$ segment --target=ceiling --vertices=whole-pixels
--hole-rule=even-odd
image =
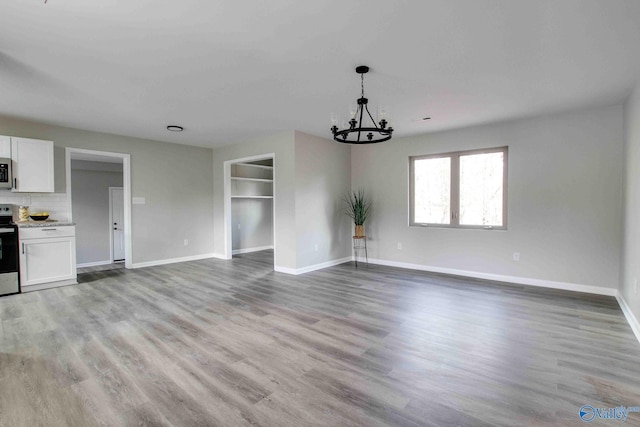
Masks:
[[[293,0],[180,1],[136,0],[3,0],[0,6],[0,115],[83,129],[185,144],[213,147],[235,143],[277,131],[294,129],[330,139],[331,113],[346,114],[360,93],[360,80],[353,68],[364,63],[372,68],[365,78],[365,93],[374,109],[378,104],[389,108],[398,137],[622,102],[640,74],[640,1],[634,0],[349,0],[319,0],[312,2]],[[183,133],[167,132],[167,124],[184,126]]]

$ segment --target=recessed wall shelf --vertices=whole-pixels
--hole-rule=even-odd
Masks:
[[[231,177],[232,180],[245,181],[264,182],[273,182],[273,179],[252,178],[242,177]]]
[[[272,170],[273,168],[273,166],[257,164],[247,163],[238,163],[235,165],[241,166],[245,166],[257,168],[267,169]]]
[[[265,161],[254,162],[246,162],[231,164],[231,195],[232,199],[273,199],[273,187],[274,183],[273,176],[273,166]]]

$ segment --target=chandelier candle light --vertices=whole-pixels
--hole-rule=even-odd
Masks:
[[[337,127],[337,118],[333,116],[331,130],[335,141],[343,143],[356,144],[366,144],[382,142],[390,140],[392,136],[393,128],[388,126],[384,110],[380,110],[380,121],[376,123],[368,108],[368,99],[364,97],[364,76],[369,70],[369,66],[358,66],[355,71],[361,75],[361,96],[357,101],[357,108],[352,108],[351,115],[349,122],[349,127],[341,130]],[[366,122],[370,119],[371,125],[367,127]],[[363,118],[366,124],[363,127]]]

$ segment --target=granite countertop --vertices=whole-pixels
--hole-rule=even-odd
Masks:
[[[75,226],[76,224],[72,222],[65,221],[49,220],[43,221],[19,221],[14,223],[20,228],[25,228],[46,227],[70,226]]]

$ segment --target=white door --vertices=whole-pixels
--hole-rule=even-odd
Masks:
[[[112,248],[112,257],[113,261],[121,261],[125,259],[124,240],[124,204],[123,189],[121,188],[110,187],[110,198],[111,216]]]

